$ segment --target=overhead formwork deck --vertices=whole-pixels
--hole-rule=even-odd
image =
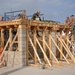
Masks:
[[[5,57],[8,55],[9,56],[9,60],[12,62],[12,58],[13,59],[13,63],[10,64],[13,65],[16,65],[16,60],[19,59],[20,59],[20,61],[18,60],[19,63],[17,63],[18,65],[22,64],[20,65],[29,65],[31,64],[36,65],[40,65],[42,64],[50,66],[57,64],[59,65],[60,64],[64,64],[65,61],[66,64],[75,63],[74,50],[74,43],[71,43],[71,39],[72,40],[69,34],[70,29],[71,31],[71,26],[64,24],[49,22],[40,21],[24,19],[15,19],[17,20],[4,21],[0,21],[0,28],[1,34],[2,48],[1,46],[2,50],[2,54],[0,56],[1,59],[4,55],[5,60],[7,61]],[[4,37],[4,32],[6,28],[8,31],[8,35],[9,33],[7,41],[6,40]],[[14,58],[14,54],[11,58],[11,55],[13,51],[16,52],[16,56]],[[16,28],[16,30],[17,30],[15,35],[11,32],[13,32],[14,28]],[[66,36],[62,36],[62,31],[64,31],[65,35]],[[40,35],[39,37],[37,34],[37,33]],[[16,46],[14,45],[16,42]],[[6,42],[6,43],[4,42],[5,40]],[[13,49],[14,47],[15,49],[15,50]],[[14,37],[12,36],[14,35]],[[9,64],[11,63],[9,63],[7,63]]]

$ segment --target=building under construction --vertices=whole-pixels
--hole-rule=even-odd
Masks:
[[[69,34],[69,31],[71,31],[71,26],[64,24],[53,22],[48,22],[33,20],[28,20],[28,19],[24,17],[24,18],[17,19],[4,21],[0,21],[0,36],[1,48],[2,52],[0,56],[0,59],[4,59],[5,60],[1,60],[0,63],[2,66],[2,63],[6,63],[6,66],[21,66],[28,65],[39,66],[43,65],[46,66],[50,67],[48,66],[59,65],[69,64],[73,64],[75,63],[74,48],[74,38],[72,34]],[[63,37],[62,32],[63,30],[65,34]],[[37,36],[37,30],[38,32],[40,36]],[[7,34],[6,32],[7,30]]]

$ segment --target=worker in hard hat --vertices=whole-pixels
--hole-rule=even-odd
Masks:
[[[36,11],[38,12],[34,13],[31,19],[34,20],[40,20],[41,22],[41,18],[39,17],[40,13],[40,11]]]
[[[41,20],[41,19],[39,15],[40,15],[40,11],[36,11],[38,12],[34,13],[31,19],[34,20],[42,21]],[[38,34],[38,30],[35,32],[37,32],[37,36],[41,36]]]

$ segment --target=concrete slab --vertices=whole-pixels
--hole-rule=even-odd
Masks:
[[[30,66],[28,67],[8,67],[0,68],[0,75],[75,75],[75,66],[70,67],[66,67],[68,66],[58,68],[52,67],[44,69],[34,67]]]

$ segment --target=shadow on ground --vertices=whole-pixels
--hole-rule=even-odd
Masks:
[[[27,68],[28,67],[27,66],[23,67],[17,68],[7,72],[0,74],[1,75],[8,75],[14,72],[18,71],[22,69]]]

